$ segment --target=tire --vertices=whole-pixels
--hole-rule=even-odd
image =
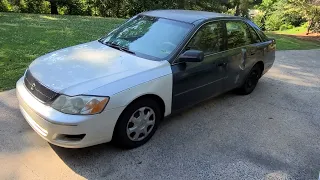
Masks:
[[[114,133],[113,140],[116,146],[123,148],[130,149],[138,147],[146,143],[154,134],[157,129],[158,125],[162,118],[162,113],[158,103],[152,99],[143,99],[136,101],[129,105],[123,112],[120,116],[116,125]]]
[[[258,82],[261,77],[262,73],[261,68],[260,69],[259,65],[255,65],[251,70],[245,80],[243,84],[240,88],[236,89],[236,92],[239,94],[243,95],[247,95],[253,92]]]

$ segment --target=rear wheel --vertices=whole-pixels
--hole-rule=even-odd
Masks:
[[[238,89],[237,90],[238,93],[243,95],[247,95],[251,93],[252,93],[256,86],[258,82],[261,77],[262,73],[261,68],[257,65],[255,65],[251,70],[249,74],[245,80],[243,85]]]
[[[120,117],[115,128],[114,136],[113,141],[119,146],[125,148],[134,148],[140,146],[144,144],[152,137],[155,132],[162,117],[160,108],[157,102],[151,99],[143,99],[135,102],[129,105],[124,111]]]

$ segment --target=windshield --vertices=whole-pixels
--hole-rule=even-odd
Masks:
[[[112,47],[118,46],[120,50],[122,49],[137,55],[141,54],[158,59],[164,59],[173,53],[173,52],[179,45],[186,36],[190,31],[193,26],[190,24],[171,20],[140,15],[128,21],[118,28],[110,33],[99,41]]]

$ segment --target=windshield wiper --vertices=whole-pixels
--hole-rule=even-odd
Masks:
[[[108,46],[116,49],[127,52],[131,54],[135,54],[136,53],[130,50],[126,47],[123,47],[112,42],[106,42],[108,43],[104,43]]]

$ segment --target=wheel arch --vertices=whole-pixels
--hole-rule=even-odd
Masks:
[[[119,116],[116,122],[114,130],[112,134],[112,140],[113,140],[115,135],[115,131],[118,125],[119,121],[119,119],[121,119],[123,117],[124,113],[129,106],[134,103],[138,101],[140,101],[144,99],[152,99],[158,103],[161,111],[162,116],[161,119],[162,120],[165,114],[165,103],[163,99],[159,96],[155,94],[144,94],[134,99],[129,103],[128,104],[122,111]]]
[[[155,94],[144,94],[142,95],[138,97],[137,97],[130,102],[127,106],[127,107],[134,103],[143,99],[151,99],[155,101],[159,106],[160,107],[162,116],[164,117],[165,109],[166,105],[165,107],[165,103],[163,99],[159,96]],[[125,109],[123,111],[125,111],[126,107]],[[122,114],[124,112],[120,113]]]

